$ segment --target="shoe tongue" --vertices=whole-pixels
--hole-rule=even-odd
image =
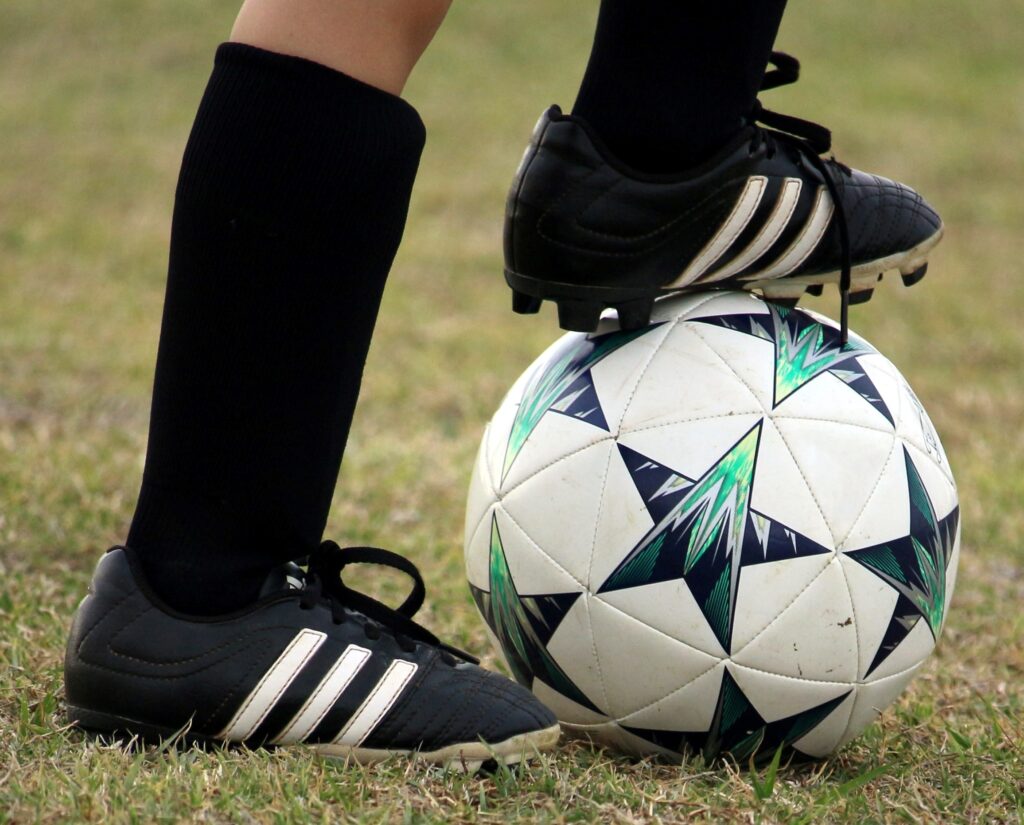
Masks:
[[[286,591],[293,591],[302,589],[304,582],[304,572],[299,566],[291,561],[272,570],[260,590],[260,598]]]

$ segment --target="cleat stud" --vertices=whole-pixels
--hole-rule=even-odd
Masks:
[[[644,328],[650,323],[650,317],[653,306],[653,298],[642,298],[614,305],[618,315],[620,330],[632,330]]]
[[[879,273],[877,277],[877,282],[881,282],[883,279],[883,277],[884,273]]]
[[[925,263],[908,273],[901,273],[901,278],[905,286],[909,287],[917,283],[926,276],[928,265],[929,264]]]
[[[804,294],[807,288],[804,285],[784,282],[782,283],[768,283],[760,285],[760,290],[764,300],[786,306],[794,306]]]
[[[816,297],[820,297],[823,293],[824,288],[822,284],[814,284],[807,286],[806,291],[809,294]]]
[[[540,310],[542,303],[542,299],[527,294],[513,289],[512,294],[512,307],[514,312],[520,314],[536,314]]]
[[[771,303],[790,309],[794,309],[798,304],[800,298],[788,297],[778,297],[776,298],[768,298],[767,300]]]
[[[566,299],[558,301],[558,317],[560,327],[565,330],[583,332],[591,332],[597,327],[603,308],[602,304],[597,302]]]
[[[873,288],[850,293],[848,298],[849,304],[854,305],[866,303],[872,298],[874,290]]]

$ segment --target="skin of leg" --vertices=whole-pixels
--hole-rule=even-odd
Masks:
[[[399,96],[410,73],[442,22],[452,0],[245,0],[232,30],[231,40],[283,54],[304,58],[330,67],[375,87]]]

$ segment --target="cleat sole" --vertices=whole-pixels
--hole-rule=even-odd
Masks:
[[[905,285],[910,286],[922,279],[927,268],[927,255],[941,240],[944,231],[941,225],[932,236],[909,250],[854,266],[851,271],[851,288],[850,303],[863,303],[870,298],[855,299],[855,295],[873,288],[883,277],[885,271],[899,271]],[[769,281],[757,281],[755,275],[741,284],[742,288],[749,291],[758,290],[769,300],[774,300],[774,296],[791,297],[799,287],[816,296],[822,294],[825,285],[834,284],[838,286],[840,275],[839,270],[817,274],[790,276]],[[722,281],[722,286],[728,285],[729,281]],[[789,290],[785,289],[783,285],[789,285]]]
[[[513,292],[513,309],[520,314],[536,313],[544,300],[557,303],[559,324],[563,329],[582,332],[594,332],[606,307],[616,309],[621,329],[635,329],[648,325],[653,301],[676,294],[735,289],[760,292],[765,300],[793,308],[805,293],[821,296],[826,285],[840,283],[840,271],[790,276],[758,281],[756,274],[741,280],[728,279],[712,282],[697,282],[685,286],[663,287],[652,286],[630,287],[601,286],[550,281],[524,275],[506,268],[505,277]],[[944,231],[941,225],[932,236],[910,249],[852,267],[849,304],[859,304],[870,300],[874,288],[887,271],[898,271],[905,285],[910,286],[920,281],[926,273],[928,252],[941,240]]]
[[[325,756],[337,758],[349,758],[363,765],[375,764],[395,757],[404,757],[440,766],[447,770],[471,774],[491,766],[517,764],[554,748],[560,739],[561,727],[557,724],[548,728],[518,735],[499,743],[470,742],[456,744],[434,751],[385,750],[327,744],[311,746]]]
[[[401,749],[375,749],[332,743],[318,743],[265,746],[268,751],[282,748],[311,749],[327,757],[351,760],[359,764],[368,765],[395,758],[406,758],[454,770],[470,773],[498,764],[513,765],[555,748],[560,737],[560,726],[556,724],[551,727],[519,734],[497,743],[479,741],[458,743],[432,751]],[[125,742],[133,746],[154,744],[162,746],[172,743],[186,747],[215,748],[240,748],[239,743],[221,740],[211,736],[191,733],[188,726],[176,731],[123,717],[66,705],[68,719],[71,724],[104,741]]]

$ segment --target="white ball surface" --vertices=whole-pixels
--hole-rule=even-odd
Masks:
[[[812,758],[826,755],[858,735],[903,689],[935,646],[952,596],[959,546],[957,490],[939,439],[920,402],[894,365],[855,334],[841,347],[835,323],[814,314],[769,304],[746,293],[716,292],[659,301],[650,328],[620,333],[612,319],[593,335],[564,334],[513,385],[485,431],[469,492],[464,538],[470,588],[514,675],[551,707],[565,725],[629,753],[769,758],[780,745]]]

